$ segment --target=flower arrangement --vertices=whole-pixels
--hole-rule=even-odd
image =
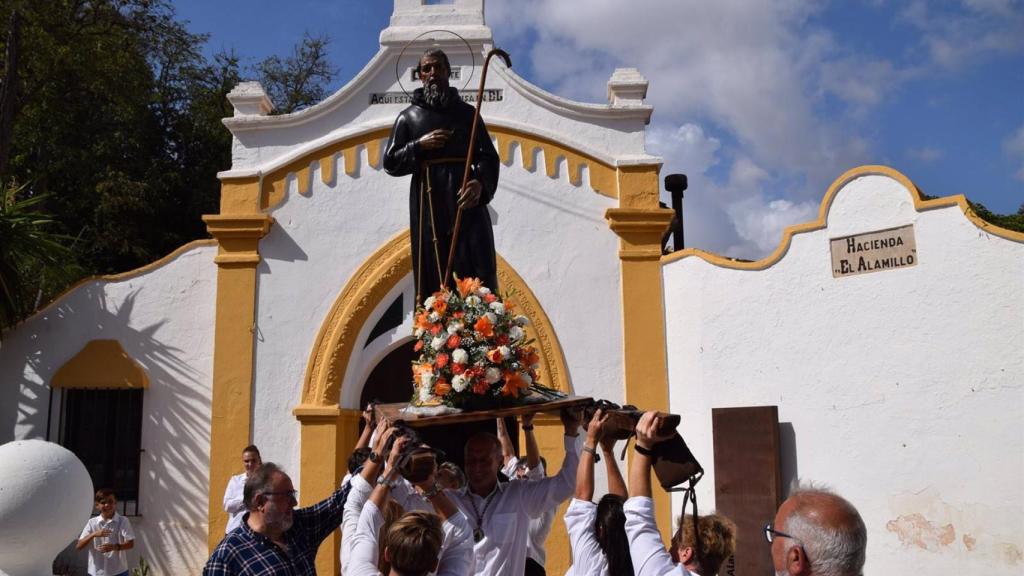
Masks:
[[[426,299],[416,310],[414,333],[416,340],[414,349],[420,355],[412,364],[415,392],[411,403],[416,406],[446,406],[463,409],[487,409],[561,397],[561,393],[537,383],[538,356],[524,330],[529,320],[524,316],[514,314],[514,303],[504,302],[476,278],[456,279],[457,291],[442,289]]]

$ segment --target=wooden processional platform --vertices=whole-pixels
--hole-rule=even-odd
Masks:
[[[422,416],[404,411],[410,404],[406,402],[375,405],[375,413],[377,418],[385,418],[392,421],[402,421],[412,427],[429,427],[492,420],[497,418],[510,417],[536,413],[549,413],[558,414],[562,409],[581,407],[591,404],[593,400],[589,397],[568,396],[562,399],[511,407],[471,411],[433,416]]]

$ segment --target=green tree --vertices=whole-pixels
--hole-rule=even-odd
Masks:
[[[977,216],[990,223],[1003,228],[1020,232],[1024,232],[1024,203],[1022,203],[1015,214],[1002,214],[994,213],[987,208],[983,204],[968,201],[970,207]]]
[[[0,330],[14,325],[37,307],[39,299],[49,286],[62,286],[77,272],[65,264],[71,253],[67,246],[70,239],[51,232],[54,221],[40,211],[40,205],[46,200],[45,196],[26,197],[26,187],[9,184],[0,193]]]
[[[57,236],[78,238],[73,251],[63,256],[65,267],[88,275],[122,272],[155,260],[189,241],[208,236],[200,216],[218,211],[220,185],[216,173],[230,167],[231,135],[220,121],[234,112],[225,96],[246,74],[260,78],[281,112],[293,111],[322,100],[336,73],[327,62],[327,38],[305,36],[288,58],[271,57],[244,72],[234,53],[222,53],[206,59],[202,52],[207,36],[190,32],[167,0],[0,0],[0,72],[0,181],[29,182],[18,195],[33,200],[32,208],[52,215],[46,229]],[[66,286],[47,283],[43,302]],[[38,286],[28,286],[25,293],[38,293]]]

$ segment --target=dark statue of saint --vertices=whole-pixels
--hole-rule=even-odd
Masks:
[[[463,211],[454,254],[453,273],[461,278],[476,277],[493,290],[497,289],[496,260],[491,219],[487,207],[496,190],[499,174],[499,158],[482,120],[478,124],[469,182],[461,189],[475,108],[462,101],[457,89],[449,86],[450,66],[447,56],[440,50],[429,50],[420,59],[416,72],[424,86],[414,91],[411,105],[402,112],[395,121],[384,156],[383,167],[392,176],[412,175],[410,190],[410,226],[414,275],[418,303],[441,287],[441,279],[448,261],[457,209],[461,206]],[[454,288],[453,277],[444,279],[448,286]]]

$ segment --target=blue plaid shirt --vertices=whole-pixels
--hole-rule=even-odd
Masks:
[[[203,571],[203,576],[316,576],[315,557],[321,542],[341,525],[344,507],[350,488],[347,484],[336,491],[328,498],[310,507],[293,510],[293,526],[283,535],[288,547],[287,553],[266,537],[253,531],[248,525],[246,513],[240,526],[225,536],[211,555]]]

